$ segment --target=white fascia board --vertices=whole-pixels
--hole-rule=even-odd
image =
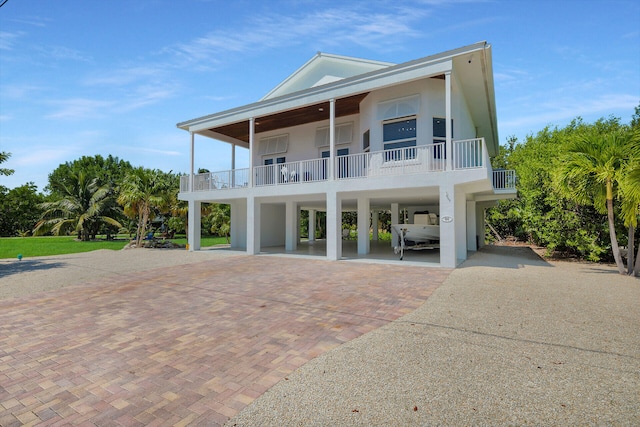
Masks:
[[[380,68],[392,66],[397,64],[385,62],[338,55],[318,52],[314,56],[283,81],[265,95],[259,100],[262,101],[269,99],[283,87],[287,85],[305,73],[311,66],[319,61],[328,60],[334,60],[346,63],[363,64],[373,66]]]
[[[272,99],[268,99],[207,116],[183,122],[176,124],[179,128],[193,132],[197,132],[214,127],[244,121],[250,119],[326,101],[333,98],[340,98],[352,95],[442,74],[452,70],[452,58],[456,56],[466,54],[485,48],[485,41],[440,54],[400,64],[338,81],[332,84],[297,92]]]

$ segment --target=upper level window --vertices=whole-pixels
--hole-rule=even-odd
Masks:
[[[363,143],[363,151],[365,152],[369,152],[370,150],[370,130],[368,130],[363,133],[362,141]]]
[[[417,121],[415,117],[391,121],[383,123],[383,136],[384,150],[390,152],[385,155],[385,160],[396,160],[404,158],[415,158],[416,154],[415,148],[408,148],[407,147],[416,147],[417,137]],[[403,148],[407,150],[398,150]]]
[[[259,148],[259,155],[271,155],[276,154],[283,153],[287,152],[288,148],[289,136],[288,134],[267,137],[260,139]]]
[[[446,119],[434,117],[433,120],[433,144],[441,144],[437,146],[434,146],[433,153],[434,158],[446,158],[446,147],[444,144],[446,141]],[[451,137],[453,140],[453,119],[451,119]]]
[[[341,124],[335,126],[335,145],[346,144],[350,144],[353,139],[353,122],[350,122]],[[330,145],[329,134],[329,129],[328,125],[323,127],[317,128],[316,132],[315,143],[316,147],[324,147]]]

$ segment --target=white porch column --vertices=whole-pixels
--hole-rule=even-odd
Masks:
[[[451,121],[452,117],[451,94],[451,72],[445,72],[445,116],[446,124],[445,122],[446,136],[445,146],[446,158],[446,170],[449,171],[453,170],[453,156],[452,133]]]
[[[285,251],[295,251],[297,248],[297,240],[298,216],[298,212],[297,203],[294,201],[287,201],[285,204]]]
[[[248,186],[251,188],[254,184],[254,171],[253,166],[254,158],[253,158],[255,150],[254,151],[255,133],[255,119],[250,117],[249,124],[249,171]]]
[[[476,236],[477,236],[477,231],[476,227],[477,223],[476,210],[476,201],[466,201],[466,213],[467,249],[470,251],[477,251],[478,248]]]
[[[235,188],[235,169],[236,145],[235,143],[232,144],[231,159],[231,175],[230,180],[231,184],[231,188]]]
[[[391,206],[391,224],[399,224],[399,204],[397,203],[392,203]],[[398,236],[396,232],[392,229],[391,231],[392,235],[391,242],[391,247],[397,246],[398,242]]]
[[[378,241],[379,235],[378,237],[379,227],[379,211],[375,210],[373,211],[372,212],[372,240],[374,241]]]
[[[335,180],[335,158],[336,160],[335,151],[335,99],[331,99],[330,102],[329,132],[330,151],[329,163],[329,180]]]
[[[308,238],[309,242],[314,242],[315,240],[316,222],[316,210],[312,209],[308,211]]]
[[[326,222],[327,234],[326,243],[327,259],[332,260],[339,260],[342,256],[342,235],[341,231],[342,223],[342,216],[341,207],[342,203],[339,195],[334,191],[327,192],[327,203]]]
[[[194,191],[194,171],[195,167],[194,156],[195,145],[194,140],[194,133],[190,132],[191,139],[190,144],[190,172],[189,187],[189,191],[192,192]]]
[[[189,251],[196,251],[200,250],[201,234],[201,202],[192,200],[188,202],[188,237]]]
[[[357,219],[358,241],[358,255],[365,255],[370,253],[370,240],[369,236],[370,222],[370,199],[368,198],[361,197],[357,199]]]
[[[254,255],[260,253],[261,241],[260,242],[261,235],[260,206],[260,203],[253,197],[249,197],[247,200],[247,255]]]

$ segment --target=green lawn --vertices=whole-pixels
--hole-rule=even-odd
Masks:
[[[122,236],[122,240],[99,240],[87,242],[76,241],[74,237],[65,236],[63,237],[30,237],[0,238],[0,259],[11,258],[16,258],[20,253],[24,258],[38,256],[46,256],[86,252],[102,249],[117,250],[121,250],[128,242],[127,236]],[[202,236],[201,241],[201,247],[213,246],[226,243],[226,239],[219,237],[206,237]],[[178,244],[186,244],[186,237],[178,237],[170,240]]]

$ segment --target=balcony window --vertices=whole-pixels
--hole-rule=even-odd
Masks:
[[[433,147],[433,158],[438,159],[446,159],[446,146],[444,145],[446,142],[446,119],[434,117],[433,120],[433,144],[442,144]],[[453,140],[453,119],[451,119],[451,130],[452,134],[451,137]]]
[[[349,144],[353,141],[353,122],[349,122],[341,124],[335,126],[335,145]],[[315,143],[316,147],[326,147],[330,145],[329,134],[329,126],[323,126],[316,129]]]
[[[390,121],[383,123],[383,147],[385,151],[385,161],[405,159],[412,159],[416,157],[417,120],[415,118],[406,118],[398,120]]]

